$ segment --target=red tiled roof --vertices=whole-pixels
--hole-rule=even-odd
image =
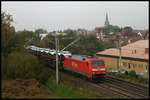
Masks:
[[[148,60],[149,58],[149,54],[147,53],[146,55],[145,50],[145,48],[149,48],[149,40],[139,40],[135,42],[122,47],[121,46],[122,52],[122,57],[126,57],[135,58],[144,59]],[[98,54],[108,55],[115,56],[119,56],[119,49],[115,48],[112,48],[105,50],[101,52],[96,53]]]

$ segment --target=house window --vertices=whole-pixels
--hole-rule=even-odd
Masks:
[[[145,72],[147,72],[147,65],[145,65]]]
[[[141,64],[140,63],[138,67],[141,68],[144,66]]]
[[[128,68],[130,69],[131,68],[131,64],[129,62],[128,64]]]
[[[145,65],[145,69],[147,70],[147,65]]]
[[[127,63],[125,62],[123,62],[123,66],[126,67],[127,67]]]
[[[136,64],[133,64],[133,68],[136,68]]]

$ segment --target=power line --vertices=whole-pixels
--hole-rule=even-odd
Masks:
[[[79,40],[81,39],[79,38],[77,38],[77,39],[69,44],[60,51],[63,51],[64,50]]]

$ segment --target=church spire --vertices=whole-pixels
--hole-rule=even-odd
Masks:
[[[108,16],[106,12],[106,15],[105,26],[108,26],[109,25]]]

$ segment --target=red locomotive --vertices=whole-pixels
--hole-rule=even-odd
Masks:
[[[104,64],[104,60],[103,59],[93,58],[86,57],[78,55],[74,55],[70,57],[65,57],[64,64],[64,69],[67,70],[75,72],[85,76],[89,78],[90,79],[96,79],[104,76],[105,74],[106,76],[106,69]]]

